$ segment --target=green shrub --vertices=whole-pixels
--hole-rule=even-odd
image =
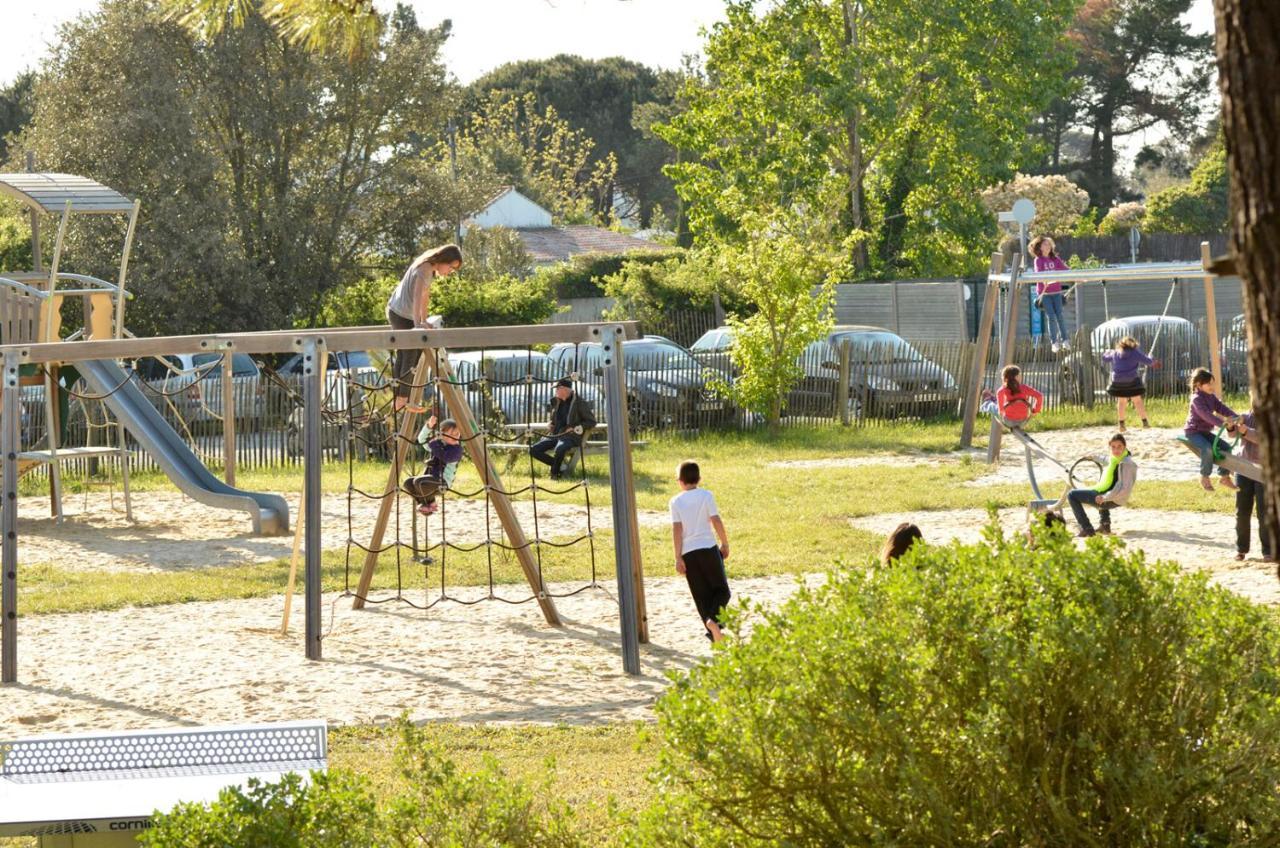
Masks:
[[[1202,234],[1226,232],[1228,223],[1228,181],[1225,146],[1220,141],[1205,156],[1192,172],[1190,182],[1157,192],[1148,198],[1145,229],[1150,232]]]
[[[617,303],[606,315],[613,320],[637,320],[648,326],[660,326],[671,312],[686,310],[710,310],[714,304],[714,295],[721,294],[721,306],[727,310],[738,310],[742,305],[734,290],[724,284],[713,257],[700,253],[691,252],[668,256],[657,261],[648,258],[624,263],[619,271],[602,279],[605,295],[616,299]]]
[[[491,760],[479,772],[462,772],[431,743],[422,731],[402,719],[397,754],[401,790],[378,805],[366,780],[341,770],[313,774],[309,785],[293,774],[272,785],[251,781],[247,789],[225,789],[213,805],[185,804],[154,818],[154,827],[141,836],[142,844],[168,848],[378,848],[421,846],[425,848],[576,848],[589,844],[566,805],[539,800],[548,795],[549,779],[535,788],[507,778]]]
[[[556,298],[561,299],[599,297],[604,295],[603,279],[620,271],[625,263],[662,262],[674,252],[662,249],[656,245],[653,252],[634,252],[623,254],[585,254],[572,257],[569,261],[540,269],[534,275],[544,280]]]
[[[286,775],[278,784],[251,780],[246,787],[222,790],[217,801],[208,806],[187,802],[154,817],[153,828],[139,835],[140,844],[168,848],[349,848],[392,845],[380,824],[376,803],[365,780],[339,770],[329,773],[314,773],[308,785],[297,775]]]
[[[457,275],[433,283],[429,312],[443,316],[446,327],[493,326],[543,323],[555,313],[557,306],[546,281],[537,275],[521,279],[506,275],[488,280],[474,280]],[[321,312],[321,325],[331,327],[386,324],[385,308],[399,277],[388,276],[364,279],[327,293]]]
[[[999,846],[1270,845],[1280,838],[1280,634],[1267,611],[1166,564],[1149,565],[1111,540],[1094,539],[1079,553],[1061,529],[1040,534],[1035,550],[1021,539],[1003,541],[993,523],[990,546],[915,547],[895,568],[837,571],[822,588],[800,592],[777,613],[754,610],[755,630],[676,683],[657,707],[664,742],[656,777],[661,800],[645,818],[639,844],[718,846],[942,845]]]

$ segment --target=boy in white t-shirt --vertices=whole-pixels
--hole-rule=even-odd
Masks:
[[[685,461],[680,464],[677,479],[682,492],[670,500],[676,567],[677,572],[685,575],[708,638],[714,642],[723,639],[719,621],[720,611],[728,604],[730,597],[724,563],[729,554],[727,535],[713,496],[709,491],[699,488],[700,470],[697,462]],[[717,536],[720,544],[716,546]]]

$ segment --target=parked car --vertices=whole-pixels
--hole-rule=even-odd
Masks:
[[[842,344],[848,341],[850,352],[848,415],[854,419],[866,414],[878,417],[909,415],[930,416],[957,410],[961,396],[956,381],[945,369],[923,356],[905,340],[885,328],[866,325],[836,326],[825,338],[810,343],[796,361],[804,375],[788,394],[786,412],[793,415],[831,417],[836,413]],[[704,364],[726,364],[733,339],[732,327],[719,327],[705,333],[691,348]]]
[[[629,424],[634,431],[660,425],[686,429],[704,424],[719,425],[737,420],[737,408],[713,390],[710,383],[716,377],[728,377],[727,372],[707,368],[680,345],[662,337],[647,336],[624,344],[624,364],[628,403]],[[603,380],[604,353],[598,343],[571,344],[563,343],[552,346],[549,355],[564,372],[577,372],[582,379],[600,388]],[[597,417],[603,421],[602,411],[598,409]]]
[[[350,404],[359,405],[366,393],[390,387],[390,382],[366,351],[337,351],[329,353],[326,368],[324,409],[329,413],[346,412]],[[270,381],[269,406],[273,414],[287,417],[292,408],[298,405],[302,390],[304,354],[296,354],[283,362],[275,371],[284,384]]]
[[[494,350],[449,352],[448,357],[456,382],[465,384],[461,386],[475,417],[485,421],[494,412],[500,413],[501,421],[508,424],[543,424],[548,420],[555,389],[555,382],[569,374],[551,355],[527,349]],[[602,420],[601,397],[596,388],[588,382],[578,381],[574,389],[593,406],[598,420]]]
[[[1090,396],[1104,393],[1110,379],[1110,368],[1101,356],[1105,351],[1113,349],[1118,341],[1126,336],[1135,337],[1144,352],[1161,362],[1161,368],[1147,370],[1146,384],[1149,391],[1161,394],[1175,394],[1185,388],[1192,369],[1205,365],[1205,352],[1201,332],[1191,321],[1177,316],[1146,315],[1112,319],[1096,326],[1091,333],[1088,355],[1083,351],[1073,351],[1063,358],[1061,383],[1063,399],[1069,402],[1081,402]],[[1092,363],[1092,369],[1086,364],[1086,360]]]
[[[1244,314],[1238,314],[1231,319],[1226,332],[1221,340],[1223,363],[1223,379],[1227,391],[1244,391],[1248,389],[1249,383],[1248,354],[1248,340]]]
[[[211,428],[219,425],[223,414],[223,405],[221,353],[177,354],[140,358],[135,365],[138,377],[145,385],[144,392],[162,413],[172,409],[192,428]],[[231,362],[233,389],[233,410],[238,421],[263,421],[266,414],[265,386],[257,363],[245,353],[233,353]]]

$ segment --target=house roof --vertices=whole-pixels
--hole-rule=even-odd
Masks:
[[[663,245],[606,229],[585,225],[575,225],[563,227],[541,228],[524,228],[515,230],[534,262],[539,264],[564,261],[575,255],[594,253],[624,253],[636,251],[650,251],[667,249]]]

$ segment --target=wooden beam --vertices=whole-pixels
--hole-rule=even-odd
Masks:
[[[297,352],[309,338],[323,342],[330,351],[341,351],[410,348],[488,348],[591,341],[590,324],[536,325],[397,331],[384,326],[310,331],[274,331],[48,343],[0,347],[24,363],[63,362],[233,350],[250,354]],[[622,322],[628,339],[639,338],[637,322]]]
[[[1201,242],[1201,259],[1204,276],[1204,292],[1207,332],[1209,345],[1210,369],[1214,376],[1218,395],[1220,396],[1225,392],[1222,376],[1222,353],[1219,342],[1214,286],[1215,276],[1210,269],[1213,262],[1209,242]]]
[[[984,293],[984,303],[976,338],[976,344],[968,394],[965,399],[964,416],[960,444],[963,449],[972,446],[972,439],[986,371],[986,363],[998,300],[999,286],[990,281],[991,276],[1001,272],[1003,265],[1003,255],[998,252],[991,255],[988,280]]]

